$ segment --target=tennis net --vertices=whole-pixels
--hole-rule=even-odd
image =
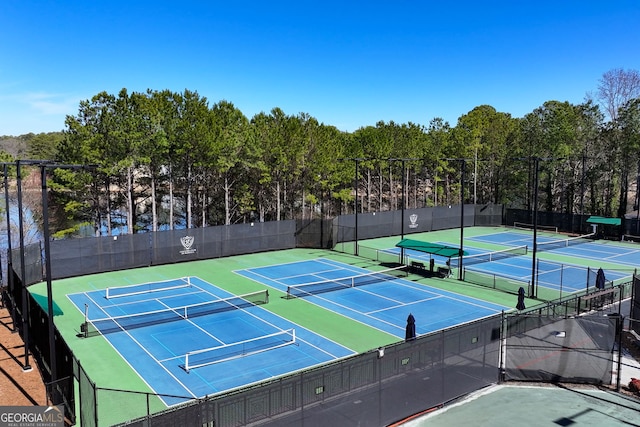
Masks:
[[[524,245],[496,251],[484,253],[464,256],[461,263],[465,266],[494,261],[525,255],[528,253],[528,247]],[[457,268],[459,262],[458,258],[451,258],[451,268]]]
[[[584,235],[562,239],[546,242],[541,242],[537,243],[536,249],[539,251],[546,251],[578,245],[592,242],[595,235],[595,232],[590,234]]]
[[[108,287],[105,292],[105,297],[108,299],[142,294],[162,291],[182,288],[191,286],[191,282],[190,277],[181,277],[183,278],[171,279],[163,281],[153,282],[117,287]]]
[[[517,295],[520,287],[525,288],[526,295],[532,295],[531,282],[520,278],[503,276],[486,272],[483,272],[466,269],[463,270],[463,281],[487,287],[509,293],[515,294]]]
[[[184,370],[188,373],[190,370],[255,354],[271,350],[296,343],[296,338],[295,329],[291,329],[281,331],[271,334],[234,343],[226,344],[214,347],[192,351],[185,354],[185,359]]]
[[[287,298],[294,298],[334,291],[342,289],[349,288],[388,281],[407,276],[407,266],[399,266],[378,271],[366,273],[358,275],[335,279],[328,279],[304,284],[287,286]]]
[[[534,228],[540,231],[545,231],[553,233],[558,233],[558,226],[541,225],[537,224],[535,225],[528,223],[517,222],[513,222],[513,228],[519,230],[533,231]]]
[[[132,314],[96,319],[89,319],[85,314],[85,321],[81,327],[85,337],[111,333],[139,328],[147,326],[194,318],[207,315],[268,303],[268,289],[257,292],[211,301],[190,305]]]

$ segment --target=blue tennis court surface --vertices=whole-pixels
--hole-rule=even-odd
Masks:
[[[266,310],[262,306],[247,302],[251,297],[239,298],[196,277],[189,277],[186,286],[153,286],[146,284],[123,288],[112,288],[110,296],[103,290],[69,294],[69,298],[82,313],[87,309],[88,318],[98,334],[104,336],[114,348],[156,393],[183,397],[164,397],[164,402],[169,405],[247,385],[354,354],[351,350],[297,325]],[[100,339],[87,336],[87,340]],[[131,292],[121,292],[129,287]]]
[[[434,288],[405,279],[391,276],[362,286],[346,287],[333,287],[329,284],[331,291],[309,294],[301,298],[309,302],[320,306],[401,338],[405,338],[405,330],[409,313],[415,317],[416,333],[420,335],[492,315],[508,308],[503,306]],[[239,274],[282,291],[286,292],[289,286],[302,285],[327,280],[337,280],[370,273],[372,271],[327,259],[311,260],[235,271]]]

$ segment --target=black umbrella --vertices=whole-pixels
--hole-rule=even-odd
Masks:
[[[407,321],[405,340],[408,341],[415,340],[416,336],[415,323],[415,319],[413,315],[409,314]]]
[[[605,281],[606,281],[604,272],[602,268],[599,268],[598,272],[597,270],[596,282],[595,284],[596,288],[600,289],[604,289],[605,285]]]
[[[522,287],[520,287],[518,291],[518,301],[516,307],[519,310],[524,310],[526,307],[524,302],[525,294],[525,289]]]

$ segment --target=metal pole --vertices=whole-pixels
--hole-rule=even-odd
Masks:
[[[46,166],[41,164],[42,208],[43,206],[43,236],[44,242],[45,272],[47,287],[48,306],[49,326],[48,325],[50,361],[51,382],[57,381],[57,372],[54,320],[53,300],[52,289],[51,268],[49,235],[48,214],[48,199],[46,179]]]
[[[11,222],[10,209],[8,185],[8,165],[6,162],[3,169],[4,175],[4,187],[6,211],[7,237],[7,280],[8,288],[13,292],[15,284],[14,281],[12,261]],[[12,293],[11,297],[12,303],[12,332],[16,332],[17,328],[15,323],[16,319],[16,312],[15,301]]]
[[[536,285],[537,287],[536,276],[536,266],[537,244],[537,223],[538,217],[537,213],[538,199],[538,184],[539,179],[538,175],[539,165],[539,158],[535,157],[534,160],[534,175],[533,214],[533,241],[532,264],[531,294],[530,297],[535,298],[537,292]]]
[[[27,302],[25,255],[24,250],[24,237],[23,214],[21,183],[22,178],[21,173],[20,160],[16,160],[18,210],[19,220],[19,236],[20,250],[21,272],[22,296],[22,313],[23,325],[24,357],[24,362],[23,371],[30,371],[32,368],[29,363],[29,339],[28,316],[28,300]]]
[[[463,158],[461,161],[461,194],[460,199],[461,203],[460,236],[460,244],[458,266],[458,280],[463,280],[463,252],[464,243],[463,245],[464,237],[464,193],[465,185],[464,187],[465,175],[466,162]]]
[[[354,237],[355,241],[354,246],[354,255],[358,256],[358,199],[359,195],[358,194],[358,179],[359,163],[359,159],[355,158],[355,178],[354,182],[355,190],[355,206],[354,204],[355,210],[355,226]]]
[[[586,165],[586,154],[583,154],[582,159],[582,166],[581,187],[580,208],[580,215],[584,215],[584,207],[585,191],[585,187]]]
[[[404,239],[405,212],[406,198],[406,193],[405,170],[405,159],[402,159],[402,194],[401,217],[401,240]],[[403,264],[405,263],[405,249],[406,248],[402,247],[400,257],[400,263]]]
[[[404,239],[404,232],[405,212],[405,205],[406,201],[405,192],[406,191],[405,186],[405,160],[403,159],[401,160],[402,164],[402,194],[401,217],[401,239]],[[401,248],[402,252],[405,248]]]
[[[638,172],[636,180],[636,208],[637,212],[636,219],[636,235],[640,235],[640,198],[639,194],[640,188],[640,159],[638,162]]]

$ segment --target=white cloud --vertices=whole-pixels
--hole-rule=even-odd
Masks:
[[[0,135],[20,135],[32,132],[36,133],[60,131],[64,129],[65,115],[76,113],[81,98],[70,94],[38,92],[27,92],[25,93],[0,93]]]
[[[33,110],[45,115],[61,115],[72,114],[79,104],[79,98],[64,94],[34,93],[27,93],[23,98],[25,103]]]

